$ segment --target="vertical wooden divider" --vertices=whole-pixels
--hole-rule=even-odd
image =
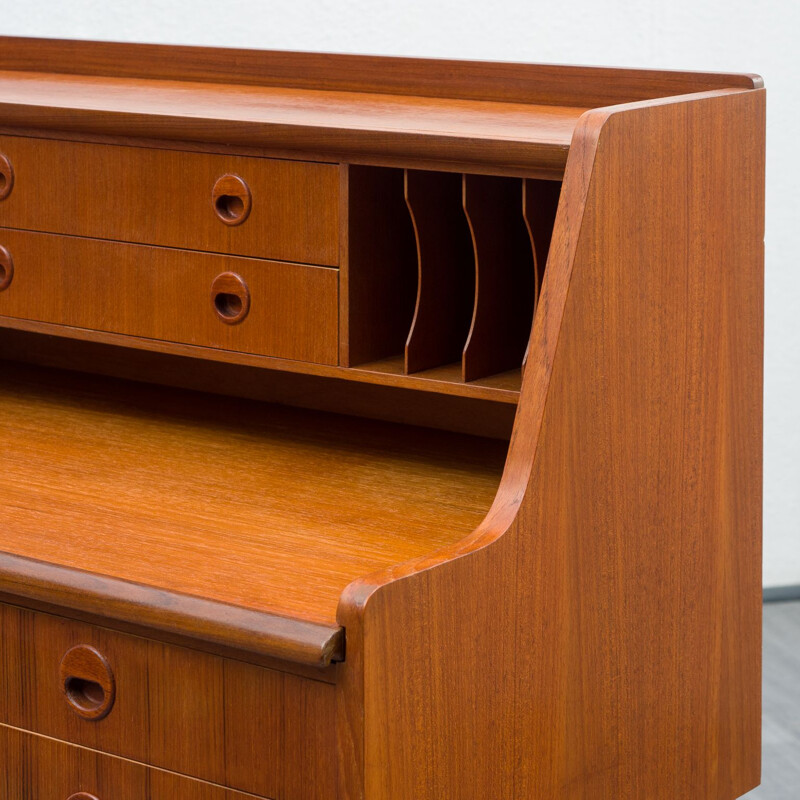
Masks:
[[[524,220],[527,227],[533,252],[536,272],[535,306],[538,305],[538,299],[546,266],[562,184],[560,181],[555,181],[532,179],[523,179],[523,195],[522,199]],[[523,365],[527,362],[528,347],[526,344]]]
[[[459,361],[468,333],[474,305],[474,259],[468,226],[462,208],[462,178],[461,174],[405,170],[405,196],[416,234],[419,273],[415,313],[405,350],[405,370],[407,374]]]
[[[348,165],[343,167],[346,171],[346,255],[342,261],[340,284],[343,325],[341,364],[349,367],[403,353],[414,314],[417,292],[417,256],[414,230],[406,207],[404,191],[404,171],[400,169]]]
[[[462,360],[463,380],[470,381],[521,366],[530,334],[537,293],[536,263],[523,215],[521,179],[478,175],[465,175],[463,185],[463,204],[471,232],[475,252],[476,290],[473,319]]]

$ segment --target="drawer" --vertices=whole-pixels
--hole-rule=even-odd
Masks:
[[[334,685],[323,682],[8,605],[0,605],[0,723],[229,787],[280,800],[313,800],[332,797],[336,779],[334,708]]]
[[[317,264],[337,265],[339,184],[338,165],[49,140],[0,135],[0,159],[6,187],[0,193],[0,226]]]
[[[4,316],[261,355],[326,364],[338,363],[338,273],[335,269],[73,237],[0,229],[0,274],[0,317]]]
[[[224,788],[178,776],[138,764],[40,737],[10,728],[0,726],[0,800],[245,800],[250,797]]]

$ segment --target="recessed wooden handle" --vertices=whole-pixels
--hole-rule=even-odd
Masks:
[[[4,154],[0,153],[0,202],[8,197],[13,188],[14,182],[14,173],[13,168],[9,160]]]
[[[228,225],[234,226],[243,223],[249,215],[252,205],[252,199],[250,190],[246,182],[239,175],[227,174],[217,180],[212,191],[212,201],[215,212],[220,220]]]
[[[87,793],[83,792],[79,792],[70,796],[67,800],[98,800],[97,796]]]
[[[85,719],[95,721],[103,719],[111,710],[114,704],[116,687],[113,672],[107,660],[98,650],[88,645],[79,645],[70,649],[63,657],[60,666],[60,676],[62,690],[68,703],[77,714]]]
[[[14,274],[14,268],[13,259],[9,251],[0,244],[0,292],[6,289],[11,285]]]
[[[231,325],[241,323],[249,315],[250,305],[250,294],[249,289],[242,277],[235,273],[225,272],[213,280],[211,291],[211,297],[214,310],[221,321]]]

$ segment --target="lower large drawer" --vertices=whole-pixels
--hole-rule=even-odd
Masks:
[[[181,777],[132,762],[87,750],[6,727],[0,725],[0,800],[245,800],[248,796],[216,786]]]
[[[29,610],[0,604],[0,723],[247,792],[281,800],[315,800],[333,796],[336,779],[334,688],[332,684]],[[58,795],[42,794],[42,800],[58,800]]]
[[[159,340],[330,365],[338,363],[338,270],[329,268],[7,229],[0,229],[0,317],[10,317]]]

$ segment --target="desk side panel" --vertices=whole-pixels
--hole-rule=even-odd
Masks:
[[[361,615],[347,646],[363,660],[363,740],[354,745],[364,783],[343,787],[344,797],[573,798],[651,800],[684,797],[732,800],[758,784],[760,768],[761,527],[763,331],[764,92],[759,89],[593,112],[579,131],[589,144],[571,158],[533,338],[506,478],[487,524],[459,548],[350,588],[340,608],[341,619]],[[517,517],[506,527],[504,514],[522,494]]]

